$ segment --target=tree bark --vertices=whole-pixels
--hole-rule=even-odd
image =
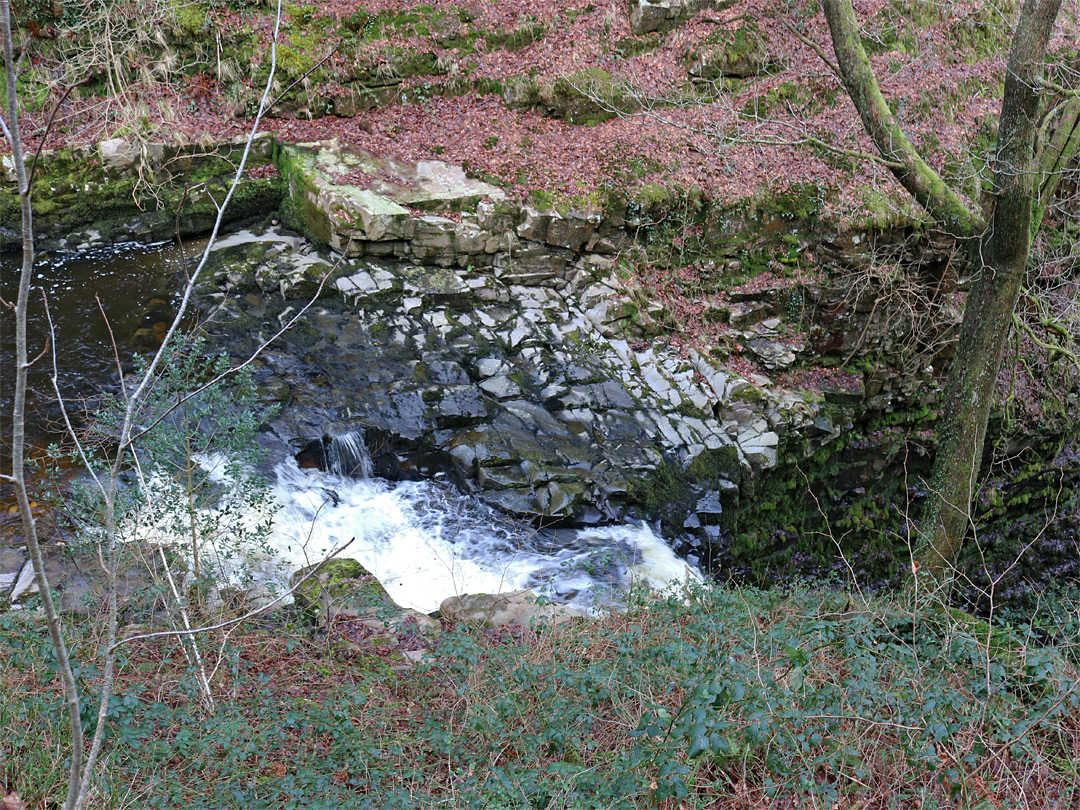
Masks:
[[[988,418],[1015,305],[1027,266],[1033,226],[1033,202],[1039,170],[1034,157],[1038,127],[1040,78],[1049,40],[1062,0],[1026,0],[1014,37],[1007,69],[998,134],[993,196],[994,210],[990,227],[980,242],[979,267],[966,302],[960,337],[947,385],[943,416],[937,434],[937,453],[931,485],[932,493],[922,525],[928,539],[919,561],[937,579],[948,578],[970,526],[970,503],[975,493],[982,460]]]
[[[937,440],[935,464],[931,484],[932,493],[921,523],[926,538],[916,560],[938,580],[949,576],[970,525],[970,506],[981,466],[988,418],[1014,309],[1027,264],[1035,221],[1033,203],[1039,171],[1035,151],[1039,106],[1039,80],[1049,40],[1062,0],[1025,0],[1011,48],[999,125],[993,197],[993,215],[987,223],[916,153],[882,96],[861,40],[851,0],[823,0],[842,79],[870,137],[893,168],[896,178],[943,228],[961,237],[978,238],[973,253],[976,271],[965,308],[956,355],[952,363]]]
[[[71,810],[81,790],[81,776],[84,752],[79,693],[61,626],[59,614],[52,596],[25,478],[25,416],[27,372],[30,367],[27,332],[29,295],[35,260],[30,180],[26,166],[19,118],[13,35],[11,24],[10,0],[0,0],[0,34],[7,90],[4,132],[10,143],[17,181],[21,214],[22,260],[15,310],[16,337],[15,344],[15,387],[12,424],[12,469],[11,476],[27,546],[50,637],[57,660],[57,670],[64,688],[72,746],[66,810]]]
[[[829,25],[838,67],[848,94],[854,104],[866,131],[900,183],[948,233],[967,238],[977,236],[983,232],[985,225],[976,208],[954,192],[914,149],[882,94],[865,50],[862,45],[859,26],[850,0],[824,0],[824,12]]]

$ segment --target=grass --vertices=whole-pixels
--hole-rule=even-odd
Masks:
[[[1019,631],[1002,628],[991,645],[971,620],[934,609],[924,619],[885,599],[868,603],[838,593],[802,589],[787,593],[718,587],[665,596],[637,594],[625,612],[550,628],[475,629],[446,626],[427,662],[397,674],[379,653],[341,658],[334,643],[283,614],[274,625],[240,627],[224,642],[214,684],[219,702],[213,714],[202,711],[183,653],[171,641],[155,639],[129,645],[110,712],[110,734],[94,807],[400,808],[879,808],[1067,807],[1080,803],[1076,764],[1080,749],[1077,673],[1063,646],[1036,647]],[[31,611],[0,614],[0,766],[5,789],[19,791],[30,808],[59,807],[65,782],[63,713],[45,634]],[[74,629],[80,653],[93,649],[95,625]]]

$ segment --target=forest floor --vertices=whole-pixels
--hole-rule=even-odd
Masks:
[[[333,138],[376,154],[454,162],[519,194],[534,192],[584,199],[613,187],[631,193],[653,183],[732,203],[804,184],[838,213],[906,203],[874,152],[833,68],[829,32],[818,3],[741,0],[696,14],[670,31],[634,33],[626,3],[604,0],[469,2],[462,0],[332,0],[285,7],[276,47],[275,102],[263,127],[292,142]],[[63,87],[84,81],[59,107],[46,144],[55,146],[90,143],[125,133],[194,140],[245,135],[269,71],[275,19],[272,4],[239,2],[120,6],[108,28],[119,46],[79,50],[79,43],[101,45],[92,21],[73,15],[33,23],[30,140],[40,136]],[[986,172],[1015,3],[991,7],[968,0],[943,5],[912,0],[871,0],[857,4],[867,48],[887,99],[914,143],[945,179],[976,194]],[[1067,43],[1075,40],[1076,20],[1069,18],[1056,45],[1065,60]]]
[[[1075,604],[1046,605],[1031,618],[1054,629],[1058,643],[1036,644],[1029,630],[994,628],[941,605],[916,612],[896,602],[816,589],[763,592],[714,585],[660,597],[636,593],[625,611],[553,627],[478,628],[445,624],[426,659],[409,669],[393,669],[377,647],[344,644],[348,621],[314,634],[287,611],[203,639],[217,708],[206,710],[180,643],[167,637],[134,641],[124,647],[100,776],[90,804],[97,808],[541,808],[786,809],[1073,808],[1080,805],[1080,697],[1077,692]],[[3,810],[58,808],[66,785],[66,720],[46,633],[32,611],[0,613],[0,797],[9,790]],[[77,654],[98,642],[99,623],[76,624],[71,639]],[[97,674],[88,660],[78,674],[87,687]]]

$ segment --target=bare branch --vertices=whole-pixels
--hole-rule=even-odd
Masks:
[[[970,204],[955,193],[915,150],[882,95],[861,39],[851,0],[824,0],[825,14],[831,31],[839,72],[867,132],[887,162],[899,166],[890,170],[897,179],[943,228],[957,236],[969,238],[977,236],[985,230],[986,225],[982,217]]]
[[[783,23],[787,29],[801,41],[813,50],[842,84],[843,82],[843,77],[839,69],[833,61],[829,59],[824,50],[814,41],[801,32],[792,24],[788,20]]]
[[[182,630],[162,631],[131,636],[118,640],[109,650],[110,654],[126,643],[154,638],[192,636],[229,627],[242,623],[263,613],[279,604],[285,599],[290,597],[305,583],[311,578],[318,575],[318,568],[311,570],[275,599],[238,617],[231,618],[217,624]],[[323,562],[333,559],[347,548],[355,541],[353,537],[324,557]]]

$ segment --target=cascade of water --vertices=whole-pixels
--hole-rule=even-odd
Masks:
[[[645,525],[625,525],[541,533],[526,522],[513,520],[437,481],[391,483],[380,479],[362,479],[298,467],[291,458],[276,467],[276,492],[279,508],[269,542],[279,563],[292,570],[318,561],[352,539],[342,556],[355,558],[377,577],[398,604],[426,612],[434,611],[447,597],[469,593],[495,593],[528,588],[555,601],[588,609],[617,601],[634,581],[658,588],[702,576],[679,557]]]
[[[338,475],[349,477],[358,477],[366,480],[371,478],[372,470],[371,459],[362,433],[358,431],[353,431],[339,436],[325,437],[323,441],[327,470]]]
[[[273,491],[276,504],[269,536],[244,548],[231,540],[233,530],[204,538],[203,557],[222,561],[216,574],[229,583],[248,583],[279,594],[293,572],[348,547],[338,556],[357,559],[379,580],[398,605],[432,613],[448,597],[465,594],[497,593],[530,588],[538,595],[587,610],[617,604],[632,583],[659,589],[702,576],[678,556],[644,524],[627,524],[578,530],[538,530],[526,521],[513,520],[438,480],[395,483],[370,476],[370,461],[360,433],[322,441],[328,469],[300,465],[291,456],[276,465]],[[245,535],[266,524],[271,514],[262,507],[252,510],[232,496],[238,485],[232,480],[222,457],[199,458],[209,477],[223,488],[221,503],[206,512],[207,526],[228,519],[229,527]],[[169,542],[171,521],[166,514],[149,520],[157,542]]]

